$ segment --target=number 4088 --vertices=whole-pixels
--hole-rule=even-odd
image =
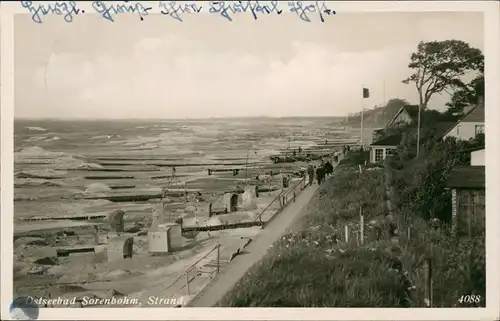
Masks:
[[[462,295],[458,301],[460,303],[479,303],[481,300],[481,296],[479,295]]]

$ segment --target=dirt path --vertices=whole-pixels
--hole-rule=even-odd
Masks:
[[[296,202],[289,205],[273,220],[269,224],[245,250],[245,254],[237,256],[221,273],[190,302],[187,306],[192,307],[212,307],[242,278],[249,268],[262,259],[271,245],[280,237],[303,212],[302,209],[309,201],[319,186],[315,184],[311,187],[307,187],[304,191],[297,196]]]

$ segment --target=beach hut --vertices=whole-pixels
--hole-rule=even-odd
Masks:
[[[238,195],[234,193],[225,193],[223,196],[223,201],[224,205],[228,212],[233,212],[237,211],[238,205]]]
[[[451,190],[452,204],[452,224],[454,232],[458,235],[465,235],[470,237],[483,234],[485,230],[485,166],[457,166],[452,171],[447,182],[446,187]]]

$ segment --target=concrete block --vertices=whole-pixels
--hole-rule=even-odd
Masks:
[[[257,208],[257,200],[256,200],[258,193],[257,188],[258,187],[254,185],[250,185],[245,187],[245,191],[242,195],[242,207],[247,210],[253,210]]]
[[[166,253],[171,252],[170,231],[170,227],[164,227],[166,228],[153,229],[148,230],[148,251],[151,253]]]
[[[113,261],[120,260],[132,257],[133,251],[133,236],[118,236],[108,240],[107,253],[108,261]]]
[[[161,230],[165,229],[169,229],[169,246],[171,250],[176,250],[174,249],[181,248],[184,244],[182,234],[182,226],[181,224],[173,223],[167,223],[159,225],[158,229]]]
[[[115,210],[109,214],[108,219],[110,226],[110,231],[115,232],[123,232],[124,230],[124,221],[123,217],[125,213],[124,211],[120,210]]]

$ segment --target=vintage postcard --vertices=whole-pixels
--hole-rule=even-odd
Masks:
[[[301,319],[495,320],[499,318],[498,185],[499,61],[499,2],[329,1],[20,1],[1,3],[1,132],[2,320],[136,320],[239,319],[254,320]]]

